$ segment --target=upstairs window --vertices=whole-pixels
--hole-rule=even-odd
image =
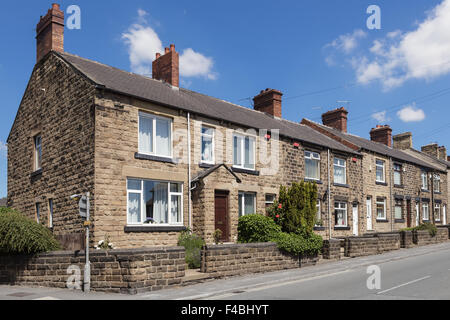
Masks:
[[[440,175],[434,175],[434,182],[433,189],[434,187],[434,192],[440,192],[440,184],[441,180]]]
[[[398,164],[394,164],[394,185],[402,186],[402,166]]]
[[[139,114],[139,153],[149,155],[171,158],[172,156],[172,120],[170,119],[141,112]]]
[[[251,170],[255,170],[255,138],[253,137],[240,135],[238,134],[234,134],[233,139],[233,167],[238,168]]]
[[[346,183],[346,161],[343,159],[335,158],[334,161],[334,183],[338,184],[342,184],[345,185]]]
[[[201,136],[201,144],[202,152],[201,150],[202,158],[202,163],[209,164],[214,164],[214,136],[215,130],[212,128],[206,127],[202,127]]]
[[[320,180],[320,154],[315,152],[307,151],[305,151],[305,178],[315,180]]]
[[[376,160],[376,182],[385,183],[385,161],[381,160]]]
[[[42,169],[42,140],[41,135],[38,135],[34,137],[34,171],[38,171],[38,170]]]
[[[426,171],[422,171],[421,173],[422,189],[424,190],[428,190],[428,180],[427,173]]]

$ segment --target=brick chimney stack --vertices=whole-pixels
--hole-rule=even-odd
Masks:
[[[377,125],[377,127],[372,129],[370,132],[371,140],[377,142],[382,143],[389,147],[392,147],[392,130],[390,126],[388,125]]]
[[[64,52],[64,12],[60,10],[60,5],[55,2],[44,17],[41,16],[40,20],[36,27],[37,53],[37,63],[50,52],[53,51],[60,52]]]
[[[437,143],[431,143],[433,144],[426,145],[421,147],[421,151],[436,158],[438,158],[439,154],[439,147]]]
[[[347,133],[347,127],[348,111],[343,107],[338,109],[337,109],[327,112],[322,115],[322,121],[323,125],[334,128],[342,132]]]
[[[283,94],[279,91],[274,89],[267,89],[261,91],[259,95],[255,96],[253,100],[254,102],[254,109],[261,112],[264,112],[278,118],[282,118],[282,98]]]
[[[165,52],[164,56],[159,53],[156,54],[156,58],[153,62],[152,67],[152,73],[153,79],[161,80],[170,84],[175,87],[179,87],[179,54],[176,52],[174,44],[170,44],[170,48],[165,48]]]
[[[412,135],[411,131],[394,136],[393,139],[393,145],[395,149],[405,150],[413,148]]]

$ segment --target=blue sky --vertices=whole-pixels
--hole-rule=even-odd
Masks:
[[[450,19],[450,0],[378,1],[349,0],[343,1],[326,0],[316,1],[145,1],[139,0],[117,1],[64,1],[60,2],[63,10],[74,3],[81,8],[81,30],[65,30],[65,51],[123,69],[147,74],[155,51],[174,42],[182,57],[182,86],[203,93],[250,107],[250,98],[266,88],[280,89],[284,94],[283,117],[293,121],[300,121],[304,117],[318,121],[322,113],[336,107],[345,106],[349,111],[349,132],[368,138],[370,129],[378,124],[390,124],[395,134],[412,131],[415,148],[434,141],[449,148],[450,121],[448,107],[450,100]],[[39,19],[51,5],[50,0],[21,1],[20,11],[15,2],[2,2],[0,12],[2,47],[0,54],[0,91],[2,98],[0,125],[0,197],[6,196],[6,141],[18,107],[35,62],[35,27]],[[370,15],[365,12],[373,3],[381,8],[381,30],[368,30],[366,23]]]

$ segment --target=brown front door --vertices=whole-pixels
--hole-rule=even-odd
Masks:
[[[215,194],[215,230],[222,230],[222,237],[221,241],[225,242],[229,242],[228,221],[228,200],[229,196],[228,192],[216,191]]]
[[[407,200],[407,227],[410,228],[412,223],[411,210],[411,201],[409,200]]]

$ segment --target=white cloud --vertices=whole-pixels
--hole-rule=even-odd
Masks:
[[[340,50],[347,54],[353,51],[358,45],[358,41],[363,38],[367,37],[367,33],[360,29],[358,29],[351,33],[347,34],[339,36],[339,37],[330,43],[325,46],[328,47],[332,47],[336,49]]]
[[[380,112],[379,112],[372,114],[372,118],[376,120],[380,123],[383,123],[391,120],[387,117],[387,111],[382,111]]]
[[[386,90],[400,86],[406,81],[413,79],[419,79],[430,80],[450,73],[450,60],[449,56],[450,48],[450,0],[445,0],[429,12],[425,21],[419,23],[416,29],[412,31],[404,33],[398,30],[393,32],[388,33],[384,39],[375,40],[369,51],[373,54],[369,59],[365,56],[357,58],[357,65],[353,64],[356,74],[359,83],[364,84],[375,80],[380,81]]]
[[[414,105],[406,106],[400,110],[397,114],[400,119],[404,122],[418,122],[422,121],[427,117],[422,109],[416,108],[416,104],[412,104]]]
[[[128,47],[129,58],[132,72],[149,76],[152,72],[152,63],[156,57],[156,53],[164,54],[164,48],[160,38],[154,29],[149,26],[146,17],[148,13],[140,8],[137,13],[138,14],[137,23],[132,24],[127,31],[122,34],[122,39]],[[217,74],[213,70],[214,63],[213,59],[193,50],[192,47],[184,50],[180,57],[180,77],[203,77],[210,80],[217,80]]]

